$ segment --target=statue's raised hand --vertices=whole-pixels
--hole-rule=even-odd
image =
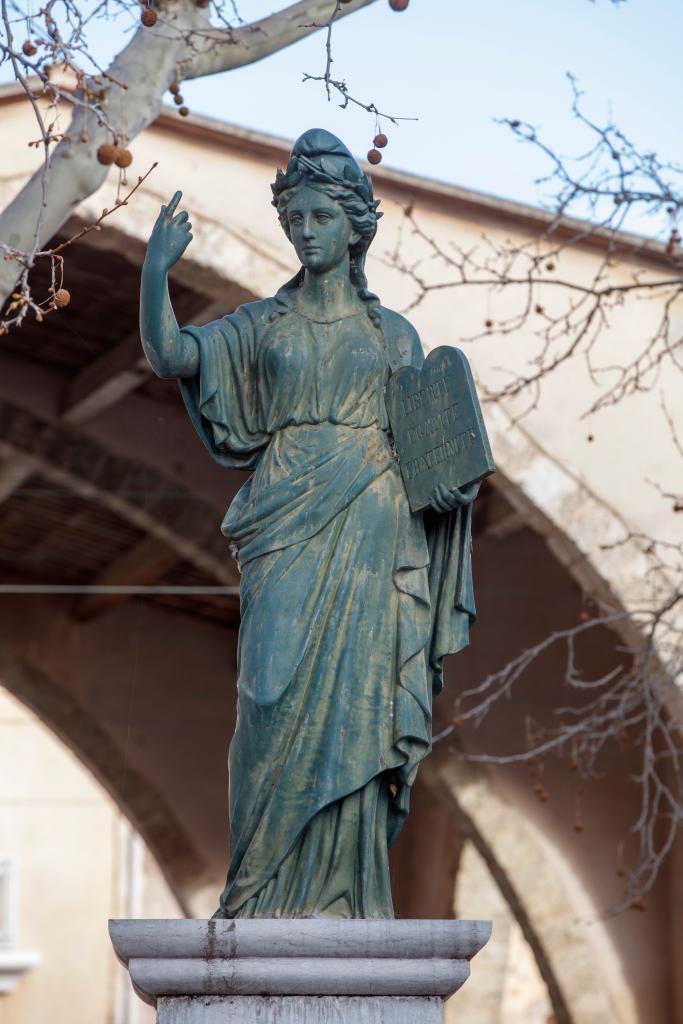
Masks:
[[[177,191],[166,206],[162,206],[148,242],[147,259],[155,268],[168,272],[178,261],[185,251],[193,237],[191,233],[192,226],[187,211],[182,211],[176,215],[176,210],[182,195],[182,191]]]

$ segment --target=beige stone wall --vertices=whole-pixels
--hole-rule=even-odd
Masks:
[[[552,1009],[547,990],[531,952],[511,911],[492,879],[485,863],[471,843],[467,843],[463,852],[455,893],[455,908],[458,918],[488,918],[494,923],[491,939],[473,962],[470,982],[447,1002],[445,1024],[553,1024]]]
[[[0,1020],[5,1024],[143,1024],[154,1017],[137,999],[130,999],[123,969],[113,959],[106,924],[111,916],[178,916],[178,909],[157,869],[110,798],[58,739],[18,702],[0,688],[0,858],[9,857],[16,863],[16,921],[15,950],[39,952],[42,962],[23,976],[14,992],[0,996]]]

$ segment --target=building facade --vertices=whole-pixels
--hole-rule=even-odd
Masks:
[[[138,278],[147,237],[161,204],[179,187],[192,218],[194,242],[173,274],[172,289],[180,319],[202,323],[275,290],[296,271],[292,252],[269,206],[269,183],[287,158],[287,142],[196,117],[181,121],[166,111],[133,145],[136,174],[158,165],[129,204],[70,251],[65,284],[73,294],[69,308],[4,339],[0,354],[0,561],[7,586],[34,586],[43,593],[0,595],[0,682],[59,736],[103,786],[146,844],[182,913],[206,917],[223,880],[228,842],[225,753],[233,725],[238,602],[234,594],[188,596],[183,586],[239,585],[217,526],[242,478],[213,465],[191,432],[174,383],[154,380],[141,359],[136,326]],[[529,719],[549,720],[566,697],[563,653],[550,650],[531,670],[511,702],[436,750],[422,771],[413,814],[395,855],[397,910],[403,916],[447,916],[456,913],[480,916],[496,903],[490,892],[478,910],[462,880],[484,869],[498,891],[503,947],[491,946],[491,985],[482,981],[484,954],[461,1004],[487,989],[493,1022],[513,1020],[514,974],[500,968],[511,957],[541,980],[537,1005],[523,1009],[529,1022],[546,1013],[558,1023],[670,1024],[683,1009],[673,969],[680,946],[681,897],[674,850],[643,912],[608,916],[622,889],[620,852],[637,813],[638,750],[608,747],[597,778],[581,794],[581,829],[577,829],[577,784],[565,759],[545,764],[542,802],[526,765],[480,767],[462,762],[454,745],[476,754],[525,747]],[[650,596],[648,554],[633,534],[675,539],[668,507],[647,479],[673,486],[679,459],[660,405],[676,408],[676,382],[664,376],[659,387],[585,418],[596,386],[580,361],[569,360],[545,382],[536,405],[522,417],[524,397],[484,404],[498,470],[479,498],[474,557],[479,613],[471,648],[448,666],[446,691],[435,707],[437,731],[452,721],[456,694],[584,614],[587,601],[605,600],[628,611]],[[452,270],[437,253],[512,241],[529,246],[549,223],[540,211],[384,169],[373,175],[385,215],[366,265],[371,287],[389,307],[404,310],[420,296],[412,265],[436,285]],[[507,292],[447,287],[431,289],[409,314],[427,349],[484,335],[467,349],[482,394],[497,390],[506,373],[532,365],[539,346],[533,321],[519,328],[513,347],[481,327],[516,315],[515,297]],[[0,103],[6,145],[0,182],[0,201],[7,201],[34,167],[27,104],[6,89]],[[634,311],[616,311],[599,340],[605,367],[635,350],[654,328],[662,308],[644,302]],[[617,628],[604,627],[588,637],[581,655],[592,674],[609,672],[626,641]],[[564,276],[587,281],[605,255],[599,239],[588,237],[562,255]],[[48,586],[62,584],[162,585],[166,592],[120,598],[50,593]],[[614,275],[657,274],[661,252],[633,242],[611,268]],[[113,206],[123,185],[112,177],[65,225],[64,237]],[[111,822],[98,833],[112,861]],[[555,291],[550,283],[542,307],[552,310]],[[28,933],[21,941],[39,951],[39,939]],[[103,901],[96,915],[110,914],[114,903]]]

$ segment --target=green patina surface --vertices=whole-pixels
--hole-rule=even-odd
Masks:
[[[221,465],[251,472],[226,514],[222,530],[238,552],[241,569],[238,718],[229,756],[231,849],[228,877],[216,916],[295,916],[392,917],[387,853],[408,814],[410,790],[420,762],[431,749],[431,698],[440,691],[443,659],[466,645],[475,612],[471,576],[471,504],[477,490],[437,487],[426,512],[412,512],[390,439],[384,391],[392,372],[424,364],[417,332],[402,316],[383,307],[368,288],[363,264],[379,218],[370,180],[339,140],[321,129],[302,135],[273,187],[274,205],[300,260],[302,270],[272,298],[248,304],[210,325],[178,328],[169,301],[165,276],[190,242],[188,214],[176,212],[179,194],[162,210],[151,237],[142,282],[141,331],[144,348],[157,374],[178,378],[189,415],[204,444]]]

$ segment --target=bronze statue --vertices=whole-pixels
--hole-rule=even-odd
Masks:
[[[465,646],[475,614],[471,578],[471,505],[479,487],[435,487],[428,511],[411,512],[390,436],[383,390],[391,373],[405,366],[421,367],[424,356],[414,327],[370,292],[363,267],[379,218],[370,180],[340,141],[324,130],[310,130],[295,143],[286,172],[277,171],[273,203],[302,267],[273,297],[248,304],[210,325],[178,328],[168,296],[167,275],[192,240],[187,212],[176,213],[180,192],[163,208],[151,234],[142,277],[141,331],[145,354],[159,377],[178,378],[188,413],[207,448],[221,465],[251,473],[227,512],[221,529],[237,550],[241,571],[238,718],[229,758],[231,854],[227,883],[215,917],[393,917],[387,849],[401,831],[418,765],[431,749],[431,697],[441,689],[443,658]]]

